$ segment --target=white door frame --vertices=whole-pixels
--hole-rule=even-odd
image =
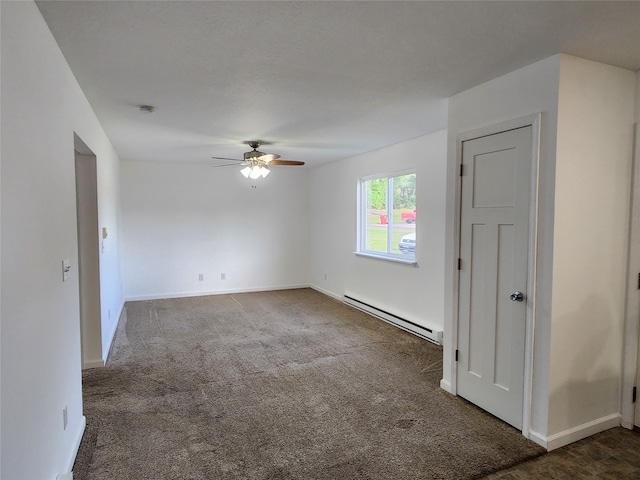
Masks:
[[[527,298],[532,300],[527,302],[525,336],[525,343],[523,409],[522,434],[529,439],[532,394],[534,327],[535,317],[537,248],[538,190],[539,155],[541,114],[538,113],[462,133],[456,136],[456,159],[458,172],[462,163],[462,144],[466,141],[528,126],[532,126],[531,181],[529,216],[529,247],[527,293]],[[451,262],[454,270],[453,275],[454,280],[452,300],[452,347],[450,352],[451,370],[451,379],[450,392],[457,396],[457,364],[455,360],[455,353],[458,347],[458,314],[459,292],[459,272],[457,268],[457,262]],[[458,174],[455,190],[455,198],[454,243],[458,257],[460,245],[461,201],[461,178]]]
[[[620,393],[621,426],[632,429],[635,423],[640,423],[640,419],[635,419],[635,406],[632,400],[633,387],[636,386],[636,380],[638,360],[639,324],[640,317],[639,292],[638,287],[640,267],[640,122],[635,127],[635,137],[632,164],[632,173],[630,181],[630,189],[629,240],[627,269],[627,288],[624,331],[622,377]]]

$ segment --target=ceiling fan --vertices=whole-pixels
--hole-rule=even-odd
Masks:
[[[244,176],[252,181],[252,188],[256,188],[255,183],[257,179],[266,177],[270,172],[269,167],[274,165],[281,166],[297,166],[304,165],[305,162],[289,160],[279,160],[280,155],[274,154],[268,154],[258,151],[258,148],[264,143],[258,140],[243,142],[247,144],[254,150],[244,153],[243,160],[224,157],[211,157],[212,159],[219,160],[231,161],[236,163],[229,163],[222,165],[214,165],[214,168],[240,165],[245,167],[240,171]]]

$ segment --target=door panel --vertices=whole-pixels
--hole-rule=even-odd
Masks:
[[[487,293],[485,289],[488,286],[484,274],[486,270],[486,257],[482,255],[476,255],[471,257],[470,279],[471,289],[475,294],[469,298],[470,302],[471,311],[476,312],[482,312],[483,316],[490,315],[490,311],[487,311]],[[482,333],[484,327],[481,322],[475,320],[481,316],[469,316],[468,355],[469,360],[467,369],[469,373],[475,375],[480,379],[481,375],[484,355],[483,337]],[[471,226],[471,247],[472,251],[486,251],[487,238],[487,226],[483,224],[475,224]]]
[[[532,127],[526,127],[463,142],[462,148],[463,166],[461,205],[459,297],[457,387],[458,394],[518,428],[522,427],[524,375],[524,359],[528,250]],[[524,302],[512,301],[509,296],[516,291],[524,292]]]
[[[507,390],[511,377],[511,340],[513,335],[511,317],[511,302],[498,301],[496,307],[496,333],[495,362],[494,383],[498,386]],[[514,225],[498,225],[498,253],[497,276],[497,292],[508,292],[514,283],[512,268],[514,253]]]

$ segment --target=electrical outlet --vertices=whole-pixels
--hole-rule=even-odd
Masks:
[[[221,280],[225,280],[226,279],[226,275],[225,273],[221,273]]]
[[[199,282],[200,281],[203,281],[204,277],[202,273],[200,273],[198,277]]]
[[[66,430],[68,423],[68,411],[67,406],[65,406],[62,413],[63,413],[63,430]]]

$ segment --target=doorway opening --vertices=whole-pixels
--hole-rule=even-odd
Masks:
[[[82,369],[101,367],[105,365],[102,356],[101,308],[100,285],[100,263],[98,213],[97,178],[97,157],[78,136],[74,134],[76,201],[78,248],[79,296]]]

